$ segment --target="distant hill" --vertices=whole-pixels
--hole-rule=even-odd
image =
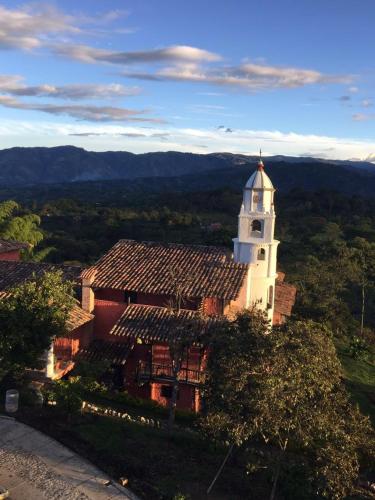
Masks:
[[[70,146],[49,148],[13,148],[0,151],[0,187],[11,188],[34,186],[51,189],[51,185],[70,183],[70,190],[79,191],[82,187],[85,191],[90,188],[80,186],[88,181],[93,188],[104,181],[117,181],[122,180],[127,182],[112,185],[111,189],[121,188],[126,190],[179,191],[206,190],[227,187],[242,189],[244,182],[256,165],[257,157],[226,153],[198,154],[174,152],[135,154],[127,152],[89,152],[83,149]],[[375,165],[369,162],[345,161],[333,161],[281,156],[265,158],[266,167],[275,185],[281,192],[295,188],[307,190],[334,190],[354,195],[373,196],[375,192]],[[73,188],[72,183],[76,185],[77,189]],[[110,187],[111,182],[106,185]]]

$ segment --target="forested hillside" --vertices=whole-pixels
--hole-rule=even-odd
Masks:
[[[198,154],[174,152],[161,152],[137,154],[122,151],[112,152],[90,152],[83,149],[69,146],[50,148],[14,148],[0,151],[0,187],[19,186],[41,186],[59,183],[79,183],[83,181],[95,181],[124,180],[122,186],[150,190],[202,190],[219,188],[224,186],[241,189],[250,172],[254,169],[257,161],[256,157],[228,153]],[[342,192],[360,194],[369,197],[375,190],[375,166],[368,162],[340,161],[326,161],[317,159],[276,156],[266,158],[266,168],[278,189],[285,192],[296,187],[307,190],[326,189],[336,189]]]

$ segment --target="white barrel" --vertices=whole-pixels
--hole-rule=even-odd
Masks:
[[[19,392],[15,389],[11,389],[6,391],[5,407],[5,411],[8,413],[13,413],[18,411],[19,396]]]

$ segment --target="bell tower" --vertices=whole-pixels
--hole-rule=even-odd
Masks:
[[[272,321],[273,316],[277,259],[277,249],[279,242],[274,239],[275,218],[274,203],[274,194],[275,190],[270,179],[264,170],[264,166],[260,152],[260,157],[256,171],[251,176],[246,183],[243,194],[243,200],[239,216],[238,229],[238,237],[234,239],[234,258],[235,262],[250,264],[247,297],[247,307],[254,305],[267,312],[268,318]]]

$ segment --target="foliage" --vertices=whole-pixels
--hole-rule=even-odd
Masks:
[[[25,243],[28,243],[33,246],[37,245],[43,238],[43,234],[39,228],[41,221],[40,217],[35,214],[20,214],[14,215],[15,212],[20,212],[20,205],[14,201],[11,200],[0,203],[0,237],[7,240],[13,240]]]
[[[62,272],[50,272],[17,286],[9,291],[8,295],[0,301],[0,378],[7,373],[28,368],[41,368],[41,357],[49,347],[53,338],[57,336],[62,336],[66,331],[66,325],[69,313],[74,303],[72,287],[72,283],[62,280]]]
[[[256,467],[267,467],[273,470],[273,486],[271,499],[275,494],[278,477],[283,481],[283,465],[300,463],[312,489],[329,498],[341,498],[349,493],[359,471],[360,462],[375,443],[369,423],[350,402],[341,381],[341,368],[330,334],[322,325],[308,321],[294,321],[270,331],[267,322],[258,311],[241,313],[217,332],[212,343],[212,354],[209,359],[206,397],[208,412],[202,426],[217,439],[226,439],[239,445],[263,441],[266,451]]]
[[[190,354],[190,350],[193,345],[199,343],[204,338],[209,326],[208,318],[201,314],[192,315],[188,318],[184,315],[183,310],[186,300],[186,291],[191,283],[194,279],[193,272],[189,275],[176,268],[171,268],[169,280],[172,291],[168,306],[169,314],[169,333],[167,341],[172,375],[172,392],[169,403],[169,415],[168,424],[170,432],[174,425],[179,384],[179,374],[182,368],[184,359],[188,358]]]
[[[57,409],[59,410],[69,418],[77,414],[81,411],[84,398],[84,387],[79,377],[71,377],[67,380],[59,380],[53,383],[52,387],[46,392],[47,400],[51,402],[56,402]]]
[[[361,339],[363,338],[364,330],[365,313],[367,293],[369,289],[374,288],[375,284],[375,243],[370,242],[363,238],[356,237],[353,241],[353,251],[354,269],[352,281],[360,287],[361,293],[361,309],[360,332]]]
[[[99,380],[103,375],[110,367],[111,363],[107,360],[96,361],[95,363],[92,363],[85,361],[80,360],[75,366],[74,371],[75,375],[79,376],[85,380]]]
[[[369,350],[367,344],[362,338],[355,336],[351,339],[348,351],[350,356],[355,359],[365,359],[367,356]]]

